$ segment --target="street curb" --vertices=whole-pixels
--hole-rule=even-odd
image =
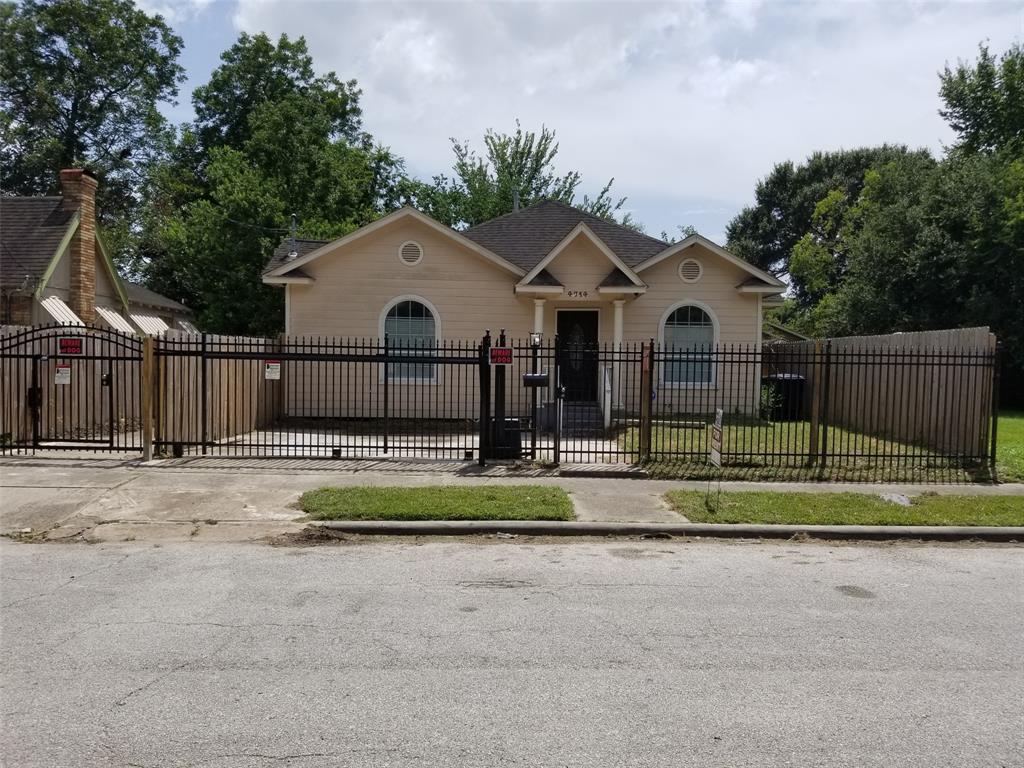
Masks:
[[[787,539],[800,535],[821,539],[862,540],[898,540],[1024,542],[1024,527],[884,526],[767,525],[741,524],[581,522],[577,521],[313,521],[310,525],[344,533],[368,535],[453,536],[503,533],[536,536],[618,536],[667,535],[676,537],[763,538]]]

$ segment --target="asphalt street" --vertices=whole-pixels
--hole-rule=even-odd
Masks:
[[[46,544],[0,543],[3,765],[12,767],[199,766],[204,768],[358,766],[1024,766],[1024,665],[1024,548],[1010,547],[594,540],[547,542],[520,540],[376,541],[312,547],[201,543]]]

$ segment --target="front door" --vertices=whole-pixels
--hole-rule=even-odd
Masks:
[[[596,401],[598,388],[598,310],[558,310],[557,315],[557,329],[561,358],[559,362],[560,384],[565,387],[565,397],[567,401]]]

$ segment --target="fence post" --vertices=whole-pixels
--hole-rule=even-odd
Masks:
[[[641,343],[641,354],[642,360],[640,389],[641,393],[640,426],[640,461],[648,461],[651,455],[652,435],[653,361],[653,340],[649,345],[645,342]]]
[[[499,455],[503,458],[507,455],[507,443],[505,427],[506,373],[505,366],[500,365],[493,371],[494,383],[494,434],[495,438],[493,446],[499,451]],[[499,333],[498,347],[505,347],[507,343],[505,329],[501,329]]]
[[[385,332],[383,342],[383,381],[382,385],[383,393],[383,454],[389,453],[389,424],[390,392],[389,387],[390,377],[389,366],[390,354],[389,335]]]
[[[554,338],[554,380],[553,417],[554,421],[553,428],[554,435],[553,462],[555,466],[560,465],[561,453],[561,433],[563,394],[561,383],[562,352],[560,339],[557,332]]]
[[[824,362],[824,380],[822,389],[823,399],[820,416],[821,430],[819,466],[823,468],[826,463],[828,452],[829,406],[831,383],[831,352],[832,342],[829,338],[825,343]]]
[[[207,455],[208,451],[207,445],[208,441],[208,403],[207,346],[207,335],[204,331],[201,335],[201,381],[200,385],[201,391],[201,451],[202,455]]]
[[[992,483],[998,482],[996,461],[997,457],[998,418],[999,414],[1001,377],[1002,349],[1002,342],[997,342],[994,353],[993,360],[992,392],[991,399],[992,406],[991,417],[991,431],[990,436],[989,459]]]
[[[478,374],[480,390],[480,402],[479,435],[478,439],[479,447],[478,465],[485,467],[489,448],[490,400],[490,376],[489,351],[491,344],[490,332],[488,329],[483,337],[479,349],[479,369]]]
[[[809,433],[808,456],[807,462],[808,466],[814,465],[817,461],[819,446],[820,410],[821,402],[822,344],[820,340],[814,340],[812,365],[811,420]]]
[[[153,396],[155,386],[154,375],[154,337],[148,335],[143,338],[142,349],[141,380],[142,442],[143,461],[148,462],[152,460],[153,456],[154,423]]]

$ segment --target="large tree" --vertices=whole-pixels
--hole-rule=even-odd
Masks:
[[[147,15],[128,0],[24,0],[20,3],[0,2],[0,188],[7,193],[30,195],[54,192],[59,168],[86,164],[102,177],[100,209],[109,223],[133,211],[149,166],[167,145],[167,126],[156,105],[174,98],[184,70],[176,63],[183,43],[159,15]]]
[[[961,61],[955,68],[945,67],[940,75],[941,85],[940,93],[944,103],[940,113],[957,134],[957,147],[969,152],[1009,150],[1017,153],[1024,152],[1024,47],[1019,42],[997,59],[983,43],[980,47],[978,59],[973,64]]]
[[[626,198],[613,198],[610,193],[613,180],[609,180],[596,197],[577,199],[577,190],[583,179],[578,170],[560,174],[554,168],[559,149],[555,131],[542,126],[540,132],[524,130],[517,121],[515,133],[507,134],[489,130],[485,133],[483,154],[478,154],[467,141],[451,140],[455,159],[452,178],[443,175],[435,177],[432,183],[407,182],[403,190],[408,200],[437,219],[454,227],[469,227],[513,211],[517,195],[520,207],[526,207],[542,199],[552,199],[575,205],[596,215],[638,228],[628,215],[618,216]]]
[[[294,215],[300,237],[331,238],[371,221],[399,204],[402,162],[359,129],[359,92],[354,82],[343,83],[332,73],[315,77],[304,39],[280,38],[276,45],[262,35],[243,35],[222,57],[223,65],[194,94],[197,122],[184,128],[170,161],[156,170],[136,266],[153,288],[183,300],[197,310],[206,330],[230,333],[272,333],[283,327],[282,291],[262,285],[259,277],[275,246],[286,236]]]
[[[341,81],[334,72],[317,76],[304,38],[291,39],[283,34],[275,43],[264,33],[253,35],[243,33],[231,47],[221,55],[221,64],[212,74],[209,81],[195,89],[192,100],[196,116],[194,129],[201,147],[208,151],[221,146],[240,148],[250,137],[252,128],[251,115],[266,104],[279,102],[290,97],[298,97],[318,107],[318,119],[326,121],[330,138],[354,141],[359,138],[361,111],[359,105],[360,92],[355,80]]]
[[[814,228],[815,211],[820,201],[837,189],[848,200],[855,200],[861,191],[865,174],[869,169],[911,153],[905,146],[884,145],[877,147],[814,153],[802,165],[787,161],[776,165],[769,174],[755,185],[755,204],[744,209],[727,225],[727,239],[729,248],[756,266],[779,275],[787,275],[790,270],[790,258],[797,243]]]

